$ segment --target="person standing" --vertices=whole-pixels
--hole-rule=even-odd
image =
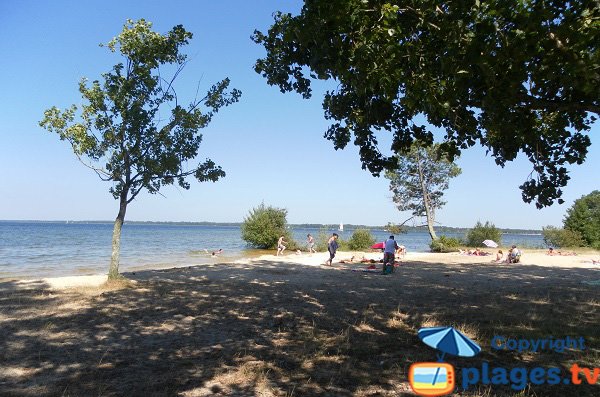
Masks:
[[[328,251],[330,255],[330,258],[325,262],[330,266],[332,265],[332,261],[336,254],[338,247],[337,238],[338,240],[338,234],[334,233],[333,233],[332,237],[329,238],[328,243]]]
[[[288,242],[284,241],[284,237],[282,234],[279,239],[277,245],[277,252],[276,256],[278,256],[281,254],[283,254],[283,252],[286,248],[287,247],[283,244],[288,244],[286,243]]]
[[[395,261],[395,252],[399,248],[395,240],[393,235],[390,235],[388,240],[385,241],[384,246],[383,270],[384,275],[386,271],[386,265],[389,264],[392,266],[392,271]]]
[[[316,251],[314,248],[314,239],[312,235],[308,233],[307,238],[307,245],[309,253],[315,253]]]

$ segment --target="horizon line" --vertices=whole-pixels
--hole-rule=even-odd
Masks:
[[[130,223],[163,224],[170,224],[223,225],[239,226],[244,222],[194,221],[151,221],[129,220],[125,220],[123,224]],[[31,223],[99,223],[114,224],[115,220],[70,220],[66,219],[50,220],[37,220],[33,219],[23,220],[0,219],[0,222]],[[335,227],[339,225],[338,223],[288,223],[288,226],[331,226]],[[387,225],[371,225],[347,223],[344,227],[362,227],[369,228],[386,229]],[[529,231],[542,231],[542,229],[528,228],[504,228],[498,227],[499,230],[504,231],[510,230]],[[463,227],[455,226],[439,225],[434,227],[436,228],[457,229],[464,230],[472,229],[472,227]],[[402,226],[408,229],[416,229],[427,228],[426,224],[421,226]]]

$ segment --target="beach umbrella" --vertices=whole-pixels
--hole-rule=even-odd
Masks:
[[[498,244],[492,240],[485,240],[481,243],[483,244],[490,248],[497,248],[498,246]]]
[[[384,249],[384,243],[382,242],[374,244],[370,247],[373,249]]]
[[[472,357],[479,353],[482,349],[478,345],[466,336],[452,327],[427,327],[419,329],[418,336],[425,344],[438,350],[442,353],[440,358],[439,354],[438,357],[439,361],[442,361],[445,354],[449,354],[464,357]]]

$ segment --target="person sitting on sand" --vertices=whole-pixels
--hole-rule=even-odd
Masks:
[[[276,256],[278,256],[281,254],[283,254],[283,252],[286,248],[287,247],[283,244],[288,244],[286,243],[288,242],[284,241],[284,237],[282,234],[279,239],[277,245],[277,251]]]
[[[521,251],[515,246],[517,245],[513,245],[509,251],[509,252],[507,256],[507,263],[518,263],[520,260],[521,255]]]
[[[406,247],[403,245],[399,245],[398,249],[396,251],[396,256],[400,256],[404,258],[406,254]]]
[[[502,250],[498,250],[498,253],[497,251],[495,262],[501,262],[503,259],[503,252]]]
[[[550,255],[551,255],[551,256],[556,254],[556,252],[555,252],[553,247],[549,247],[547,253],[545,254]]]

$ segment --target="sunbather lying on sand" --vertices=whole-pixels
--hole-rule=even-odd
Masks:
[[[547,255],[551,255],[552,256],[556,255],[565,256],[575,256],[578,254],[574,252],[567,252],[569,251],[564,252],[558,251],[553,249],[555,248],[551,247],[548,250]]]

